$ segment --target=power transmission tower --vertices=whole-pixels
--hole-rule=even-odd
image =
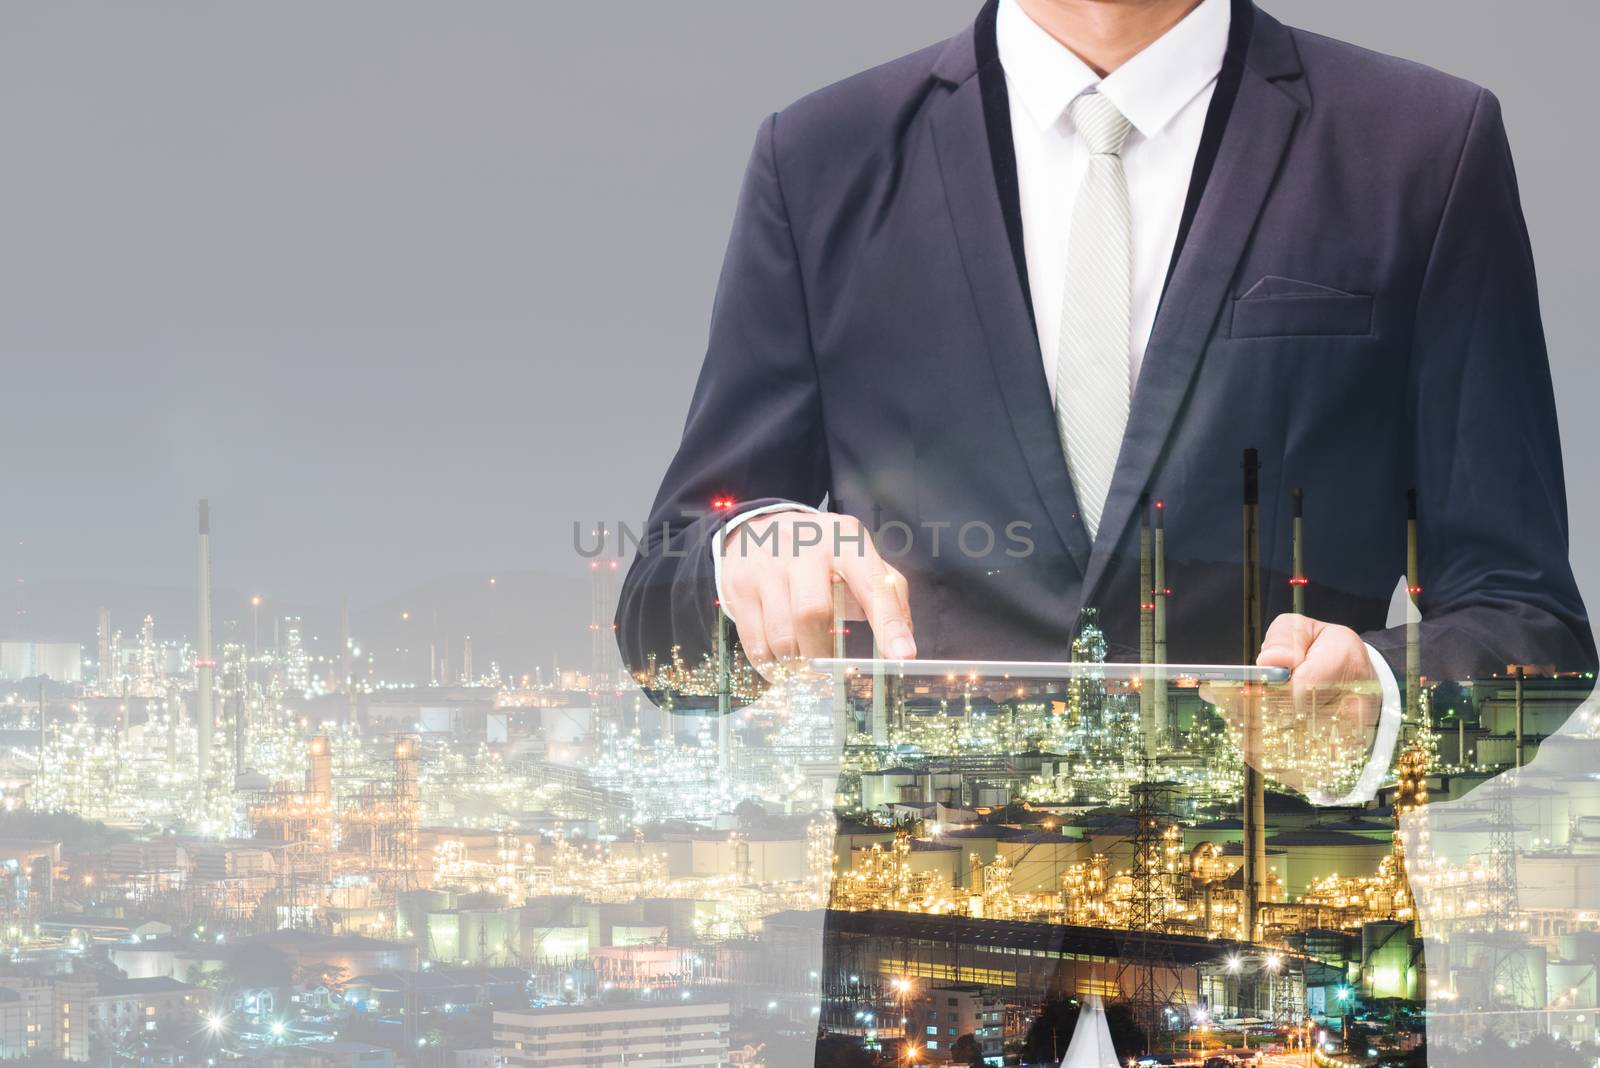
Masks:
[[[1509,1015],[1497,1014],[1498,1030],[1509,1040],[1516,1041],[1529,1020],[1536,998],[1535,985],[1528,969],[1526,937],[1517,934],[1518,892],[1516,825],[1514,807],[1517,773],[1513,771],[1503,774],[1494,785],[1492,798],[1490,914],[1500,919],[1500,929],[1491,931],[1488,936],[1492,941],[1491,966],[1489,970],[1489,993],[1491,1001],[1502,1007],[1526,1011]]]
[[[1274,1010],[1274,1026],[1286,1032],[1300,1027],[1306,1018],[1303,1000],[1304,982],[1304,961],[1294,960],[1285,960],[1274,976],[1273,1006]]]
[[[1517,850],[1515,817],[1513,803],[1517,776],[1515,772],[1506,772],[1500,776],[1492,788],[1492,811],[1490,840],[1491,882],[1490,891],[1492,906],[1490,915],[1498,916],[1508,921],[1513,918],[1517,904]]]
[[[1144,1032],[1146,1053],[1156,1053],[1162,1033],[1168,1029],[1167,1012],[1171,1009],[1173,983],[1169,979],[1174,964],[1166,934],[1166,910],[1172,891],[1165,861],[1165,830],[1170,813],[1171,785],[1152,782],[1149,755],[1144,756],[1140,782],[1131,787],[1132,817],[1134,821],[1132,882],[1133,890],[1129,916],[1129,934],[1124,942],[1120,956],[1122,967],[1117,984],[1126,994],[1132,1014]]]

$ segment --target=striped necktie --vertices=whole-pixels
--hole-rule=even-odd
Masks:
[[[1070,119],[1091,155],[1074,204],[1070,226],[1061,330],[1057,348],[1055,414],[1082,518],[1091,538],[1096,535],[1130,413],[1130,325],[1131,247],[1129,193],[1120,154],[1131,124],[1104,95],[1092,92],[1077,97],[1069,107]]]

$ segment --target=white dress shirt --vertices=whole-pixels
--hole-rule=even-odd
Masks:
[[[1046,377],[1053,401],[1071,217],[1077,191],[1087,164],[1087,153],[1067,114],[1074,98],[1092,89],[1106,96],[1133,125],[1121,154],[1130,199],[1132,255],[1129,354],[1130,387],[1136,381],[1175,243],[1207,112],[1225,52],[1231,16],[1229,0],[1204,0],[1172,29],[1103,79],[1023,12],[1017,0],[999,0],[995,41],[1007,84],[1028,279]]]
[[[1231,20],[1230,0],[1203,0],[1169,31],[1103,78],[1029,17],[1016,0],[999,0],[995,30],[998,56],[1006,77],[1028,280],[1045,374],[1053,402],[1072,208],[1088,155],[1069,118],[1069,105],[1079,94],[1093,90],[1106,96],[1133,126],[1121,152],[1131,211],[1131,270],[1129,367],[1130,389],[1135,388],[1174,249],[1206,118],[1226,50]],[[1312,796],[1320,804],[1356,804],[1373,798],[1386,775],[1401,731],[1401,701],[1393,671],[1370,644],[1365,648],[1382,690],[1382,710],[1372,754],[1353,788],[1340,797]]]
[[[1231,20],[1230,0],[1202,0],[1179,24],[1103,78],[1030,18],[1015,0],[999,0],[996,22],[997,51],[1007,84],[1028,279],[1046,378],[1053,400],[1072,208],[1088,155],[1069,118],[1069,105],[1078,95],[1091,90],[1104,94],[1133,126],[1121,154],[1130,199],[1132,256],[1129,351],[1130,388],[1136,384],[1174,248],[1207,113],[1225,53]],[[1401,704],[1393,673],[1375,649],[1366,649],[1382,690],[1382,710],[1372,754],[1353,788],[1340,797],[1311,796],[1318,804],[1357,804],[1372,799],[1388,771],[1400,732]],[[714,573],[721,601],[722,537],[755,516],[779,510],[816,510],[804,505],[779,504],[741,514],[728,522],[713,543]]]

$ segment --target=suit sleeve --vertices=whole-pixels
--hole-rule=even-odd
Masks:
[[[618,639],[624,662],[637,677],[653,654],[664,665],[676,646],[689,667],[697,664],[713,647],[717,607],[712,551],[720,525],[742,512],[784,500],[819,506],[828,492],[829,471],[803,279],[776,161],[776,115],[762,123],[744,179],[712,311],[708,346],[682,437],[651,510],[647,528],[624,581],[616,619]]]
[[[1569,563],[1564,477],[1549,365],[1539,310],[1534,264],[1499,105],[1491,93],[1480,90],[1435,237],[1419,295],[1408,388],[1415,433],[1412,466],[1418,501],[1422,672],[1430,679],[1463,679],[1504,672],[1510,664],[1553,665],[1557,671],[1593,671],[1595,645]],[[1364,637],[1405,678],[1406,633],[1402,626]]]

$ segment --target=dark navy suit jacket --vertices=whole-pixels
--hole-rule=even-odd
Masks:
[[[715,301],[709,346],[682,440],[654,506],[648,538],[627,576],[616,622],[626,663],[636,669],[678,644],[691,662],[709,647],[715,616],[711,537],[731,511],[707,511],[715,498],[734,498],[737,510],[784,498],[857,515],[899,550],[906,526],[917,532],[910,552],[892,560],[908,577],[919,654],[934,657],[1065,658],[1084,606],[1099,607],[1114,659],[1138,649],[1138,503],[1143,494],[1166,501],[1171,660],[1235,661],[1240,655],[1241,450],[1259,449],[1265,620],[1289,608],[1291,490],[1305,491],[1307,613],[1360,630],[1403,677],[1404,632],[1384,630],[1390,597],[1406,566],[1407,489],[1419,495],[1423,671],[1432,678],[1472,676],[1524,662],[1590,671],[1595,649],[1569,566],[1562,465],[1530,249],[1499,105],[1489,91],[1435,71],[1284,26],[1248,3],[1236,3],[1233,38],[1210,116],[1183,232],[1135,391],[1130,420],[1097,538],[1086,535],[1058,439],[1027,293],[1003,78],[994,55],[992,2],[972,29],[808,96],[767,120],[758,131]],[[1004,533],[1025,523],[1032,552]],[[986,553],[983,526],[1000,535]]]

